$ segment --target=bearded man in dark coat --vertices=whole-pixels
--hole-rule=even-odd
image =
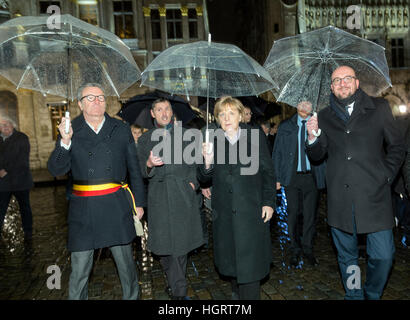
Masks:
[[[390,271],[395,250],[393,235],[394,219],[392,210],[391,185],[400,167],[405,155],[404,141],[394,121],[391,110],[386,100],[369,96],[359,88],[359,81],[353,69],[347,66],[340,66],[332,74],[330,106],[322,110],[317,117],[311,117],[307,123],[308,137],[307,152],[313,160],[319,160],[328,154],[326,177],[328,192],[328,221],[338,253],[338,260],[347,299],[380,299]],[[368,259],[365,286],[361,288],[358,260],[357,234],[366,234]],[[317,132],[319,126],[322,134],[316,138],[313,132]]]
[[[123,299],[134,300],[138,298],[139,289],[136,268],[132,253],[131,243],[136,235],[133,217],[133,212],[139,220],[142,216],[145,203],[144,188],[136,153],[134,140],[129,125],[119,120],[110,117],[106,112],[106,103],[103,90],[99,84],[87,84],[78,89],[78,105],[83,113],[70,123],[69,132],[64,131],[67,119],[63,116],[59,129],[60,135],[48,162],[48,169],[53,176],[63,175],[71,170],[73,181],[73,191],[70,199],[68,221],[69,228],[68,249],[71,253],[71,262],[72,270],[69,282],[69,299],[88,299],[88,278],[92,268],[94,249],[109,247],[116,263],[123,291]],[[131,189],[125,183],[127,175]],[[132,203],[131,190],[136,202]]]
[[[148,219],[148,249],[160,257],[160,261],[166,275],[172,298],[176,300],[188,300],[186,275],[187,259],[188,253],[204,244],[200,213],[196,191],[200,187],[196,175],[196,163],[188,164],[183,157],[183,152],[189,143],[182,138],[186,130],[174,122],[173,110],[169,100],[159,99],[152,103],[151,115],[154,119],[155,127],[142,135],[139,139],[137,152],[143,177],[148,179],[148,201],[147,205]]]

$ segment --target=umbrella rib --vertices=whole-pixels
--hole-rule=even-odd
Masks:
[[[38,82],[40,89],[41,92],[44,93],[44,91],[43,89],[37,73],[33,67],[31,63],[29,63],[28,66],[20,79],[20,80],[17,86],[17,89],[19,89],[21,84],[29,70],[30,69],[32,70],[35,75],[35,77]]]
[[[285,89],[288,85],[288,84],[292,82],[295,77],[299,75],[299,73],[303,71],[305,69],[301,68],[300,69],[299,71],[294,73],[289,79],[280,91],[279,97],[277,98],[278,102],[280,98],[281,100],[284,90],[285,92],[284,87]],[[304,68],[309,67],[309,65],[316,63],[314,62],[316,61],[312,61]]]
[[[111,86],[114,90],[117,96],[118,98],[119,96],[117,89],[116,89],[112,80],[107,71],[101,62],[101,61],[89,48],[85,46],[85,47],[95,58],[98,62],[102,69],[106,77],[111,85]]]

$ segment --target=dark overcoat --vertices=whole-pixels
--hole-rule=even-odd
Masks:
[[[262,206],[269,206],[274,208],[276,194],[272,160],[268,150],[266,138],[260,129],[253,129],[255,142],[251,137],[251,127],[241,123],[241,134],[238,142],[231,146],[226,138],[213,140],[214,146],[214,163],[208,171],[203,166],[199,167],[199,175],[202,182],[212,179],[212,216],[214,255],[215,265],[221,274],[237,278],[238,283],[246,283],[260,280],[269,273],[272,260],[272,253],[269,222],[265,223],[262,218]],[[246,145],[247,156],[251,156],[252,144],[255,150],[251,161],[259,161],[256,172],[249,175],[242,174],[240,170],[250,166],[245,161],[240,161],[240,156],[237,157],[237,163],[229,162],[229,153],[233,154],[241,152],[241,145]],[[225,155],[217,156],[222,152],[225,147]],[[224,165],[218,158],[224,159]],[[226,144],[222,149],[219,144]]]
[[[105,114],[105,123],[97,135],[86,123],[82,114],[72,121],[73,134],[69,151],[60,146],[60,137],[57,141],[56,146],[48,161],[48,169],[53,176],[63,175],[71,170],[73,181],[87,182],[93,184],[113,182],[118,183],[127,181],[127,173],[129,184],[135,198],[136,207],[143,207],[145,203],[143,183],[137,159],[135,144],[129,125],[111,117]],[[116,192],[106,195],[87,197],[72,195],[69,205],[68,223],[69,227],[68,246],[69,251],[82,251],[130,243],[136,235],[129,195],[125,189],[121,189]]]
[[[0,192],[30,190],[33,186],[33,181],[31,172],[29,166],[30,145],[28,137],[23,133],[14,129],[12,135],[8,138],[4,140],[0,137],[0,169],[5,169],[7,175],[0,179]]]
[[[354,104],[353,112],[347,122],[342,121],[331,107],[326,108],[319,112],[318,117],[319,128],[323,131],[316,142],[307,146],[307,151],[310,157],[317,160],[328,154],[326,176],[328,195],[328,225],[353,234],[353,226],[352,209],[354,211],[357,233],[371,233],[392,228],[394,224],[391,195],[391,185],[400,167],[405,155],[404,141],[394,121],[391,110],[386,100],[379,98],[374,98],[363,93],[362,98]]]
[[[298,153],[298,130],[297,120],[298,114],[296,114],[290,118],[284,121],[279,125],[272,156],[274,168],[274,174],[278,182],[280,182],[282,186],[289,186],[295,173],[296,173]],[[321,189],[325,188],[325,161],[323,160],[315,162],[310,159],[311,170],[316,183],[317,188]],[[305,148],[305,145],[301,146]]]
[[[143,177],[148,179],[148,199],[147,203],[148,219],[148,249],[158,255],[165,255],[182,256],[204,244],[204,240],[200,217],[200,208],[197,197],[197,192],[189,185],[190,181],[195,185],[195,189],[199,188],[196,172],[196,164],[187,164],[183,157],[182,150],[191,143],[182,140],[182,136],[175,134],[177,129],[183,135],[186,129],[179,127],[168,130],[162,129],[151,129],[140,137],[138,143],[138,157]],[[154,167],[148,172],[146,164],[151,151],[159,144],[164,145],[169,142],[170,157],[168,162],[164,153],[159,152],[155,155],[161,156],[166,165]],[[160,140],[152,137],[159,132]],[[180,148],[176,148],[175,141],[180,144]],[[179,161],[175,158],[176,153],[180,157]]]

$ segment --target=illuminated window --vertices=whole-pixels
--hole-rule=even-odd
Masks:
[[[115,34],[121,38],[135,38],[135,34],[134,27],[133,18],[132,1],[113,1],[113,9],[115,29]]]
[[[47,105],[49,109],[52,125],[52,136],[54,141],[57,140],[58,132],[58,126],[60,123],[61,119],[65,114],[66,109],[67,111],[67,104],[63,102],[59,103],[55,103],[49,104]]]
[[[79,3],[79,18],[84,21],[93,25],[98,26],[98,6],[95,4],[83,4]]]
[[[166,12],[167,29],[167,33],[168,39],[182,39],[182,19],[181,10],[179,9],[167,9]]]

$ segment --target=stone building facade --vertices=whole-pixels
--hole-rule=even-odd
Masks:
[[[35,16],[47,14],[47,8],[52,5],[59,6],[61,14],[70,14],[87,22],[110,31],[118,36],[130,49],[135,60],[141,71],[162,51],[172,45],[205,39],[208,32],[208,20],[205,0],[130,0],[126,1],[116,0],[56,0],[52,1],[32,0],[0,0],[0,23],[12,18],[20,16]],[[69,107],[72,117],[77,116],[80,112],[76,101],[72,102],[60,97],[48,95],[44,96],[38,92],[24,89],[17,90],[14,84],[0,76],[0,113],[6,114],[15,119],[20,131],[24,132],[29,136],[31,145],[30,165],[32,169],[38,169],[45,168],[49,155],[54,148],[57,131],[56,127],[65,110]],[[144,93],[149,88],[143,87],[137,82],[121,94],[120,99],[113,97],[107,97],[107,111],[110,115],[114,115],[121,109],[121,103],[138,94]]]

